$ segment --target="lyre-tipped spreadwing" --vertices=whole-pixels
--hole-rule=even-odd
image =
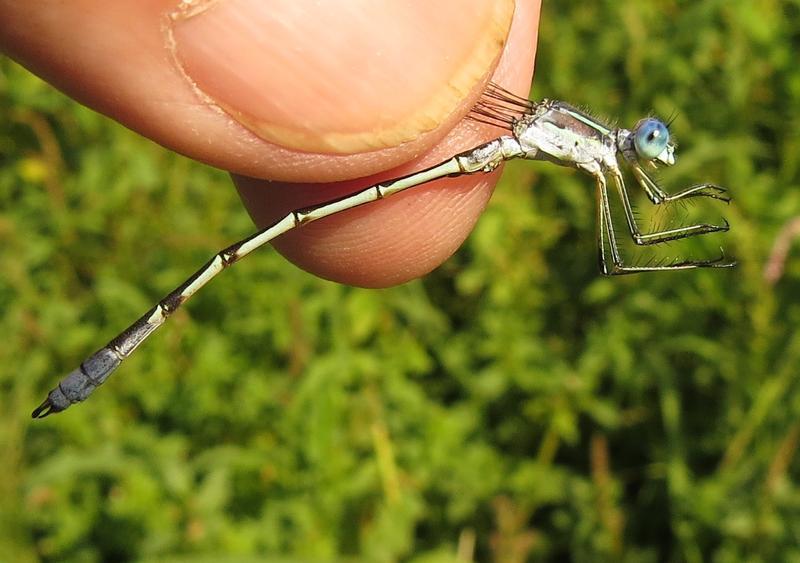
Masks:
[[[432,167],[401,177],[370,186],[335,200],[292,211],[276,222],[219,252],[206,264],[135,322],[65,377],[32,414],[33,418],[42,418],[84,400],[153,332],[181,305],[224,269],[281,234],[310,222],[390,196],[440,178],[494,171],[502,162],[514,159],[544,160],[585,171],[595,179],[598,205],[598,224],[597,239],[601,272],[606,275],[709,267],[722,269],[736,265],[724,256],[706,260],[677,260],[667,263],[628,264],[623,260],[616,238],[608,193],[608,178],[620,196],[627,229],[636,245],[654,245],[678,239],[728,230],[730,225],[698,224],[642,233],[637,223],[620,167],[620,161],[626,165],[651,202],[656,205],[688,198],[704,197],[729,202],[724,189],[712,184],[698,184],[671,194],[665,193],[645,170],[643,165],[674,165],[674,147],[665,124],[654,118],[642,119],[630,130],[608,126],[563,102],[551,100],[532,102],[511,93],[491,82],[470,115],[473,120],[500,127],[510,133],[458,154]]]

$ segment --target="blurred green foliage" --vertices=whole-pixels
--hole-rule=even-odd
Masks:
[[[0,63],[0,334],[0,561],[411,561],[428,563],[463,561],[800,561],[800,494],[797,449],[800,432],[800,250],[791,251],[780,280],[765,282],[763,270],[781,229],[800,213],[800,3],[796,0],[584,2],[573,0],[545,4],[533,96],[566,99],[629,124],[648,112],[676,116],[671,128],[680,141],[677,166],[663,177],[672,189],[705,179],[730,187],[734,202],[722,210],[734,227],[724,238],[701,242],[696,251],[714,253],[719,243],[741,260],[734,271],[697,271],[607,279],[596,274],[593,185],[585,176],[542,163],[509,166],[489,209],[462,250],[428,278],[383,292],[347,288],[312,278],[267,249],[250,258],[203,291],[83,406],[37,423],[28,414],[55,381],[147,308],[215,251],[253,230],[225,175],[176,156],[71,101],[7,60]]]

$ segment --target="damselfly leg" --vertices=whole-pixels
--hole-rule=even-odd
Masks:
[[[683,270],[697,268],[723,268],[735,266],[735,261],[727,260],[724,254],[714,259],[692,260],[673,259],[669,261],[653,259],[643,263],[624,264],[616,237],[605,177],[601,175],[597,177],[598,233],[598,245],[601,272],[607,275],[617,275],[651,271]],[[612,170],[611,175],[618,191],[625,214],[627,227],[634,243],[643,246],[648,246],[699,235],[730,230],[726,220],[723,225],[699,224],[684,226],[648,233],[642,233],[637,224],[622,175],[619,170]],[[604,251],[607,244],[609,248],[609,255]],[[664,201],[676,201],[668,199]]]
[[[629,231],[634,242],[638,245],[651,245],[698,235],[716,232],[729,231],[729,224],[725,220],[723,225],[703,224],[698,224],[648,233],[642,233],[637,224],[624,180],[619,170],[612,170],[611,175],[616,186],[622,203]],[[665,201],[676,201],[673,199]]]
[[[718,200],[726,203],[730,203],[730,197],[726,195],[727,191],[723,188],[714,184],[706,183],[695,185],[673,193],[668,193],[662,190],[657,184],[638,163],[631,164],[631,170],[638,183],[641,186],[652,203],[656,205],[677,201],[681,199],[697,197],[705,197]]]

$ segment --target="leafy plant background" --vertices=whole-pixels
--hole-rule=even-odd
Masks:
[[[224,274],[142,348],[92,400],[62,415],[32,423],[28,413],[61,376],[157,300],[216,250],[253,230],[224,174],[176,156],[67,99],[8,60],[0,61],[0,390],[0,560],[9,561],[500,561],[784,561],[800,559],[800,496],[797,448],[800,437],[800,249],[791,250],[779,280],[765,280],[764,269],[775,241],[800,211],[800,4],[797,0],[581,2],[573,0],[545,3],[533,96],[567,99],[629,124],[650,110],[665,117],[678,110],[671,128],[680,141],[677,167],[663,178],[674,189],[704,178],[731,188],[733,204],[703,211],[727,216],[734,229],[719,240],[701,241],[695,251],[714,255],[720,243],[741,262],[734,271],[701,271],[604,279],[596,274],[593,186],[583,175],[541,163],[509,166],[490,207],[459,254],[423,280],[380,292],[349,288],[312,278],[266,249]]]

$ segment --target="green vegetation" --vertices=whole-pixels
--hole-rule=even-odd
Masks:
[[[715,254],[720,243],[741,262],[734,271],[700,271],[606,279],[596,273],[593,185],[587,177],[543,163],[509,166],[491,206],[460,253],[424,280],[383,291],[353,289],[314,279],[266,249],[232,269],[193,300],[88,402],[65,414],[32,423],[28,413],[59,378],[223,246],[253,229],[224,173],[188,162],[72,102],[7,60],[0,63],[0,397],[0,561],[413,561],[417,562],[573,560],[578,561],[800,561],[800,380],[800,249],[790,252],[785,272],[772,284],[762,274],[781,228],[800,214],[800,4],[797,0],[585,2],[573,0],[546,3],[533,96],[567,99],[629,124],[649,111],[676,118],[670,128],[680,141],[677,166],[663,177],[671,189],[707,179],[729,187],[735,199],[729,207],[701,207],[713,220],[722,212],[734,226],[728,236],[690,243],[692,252]]]

